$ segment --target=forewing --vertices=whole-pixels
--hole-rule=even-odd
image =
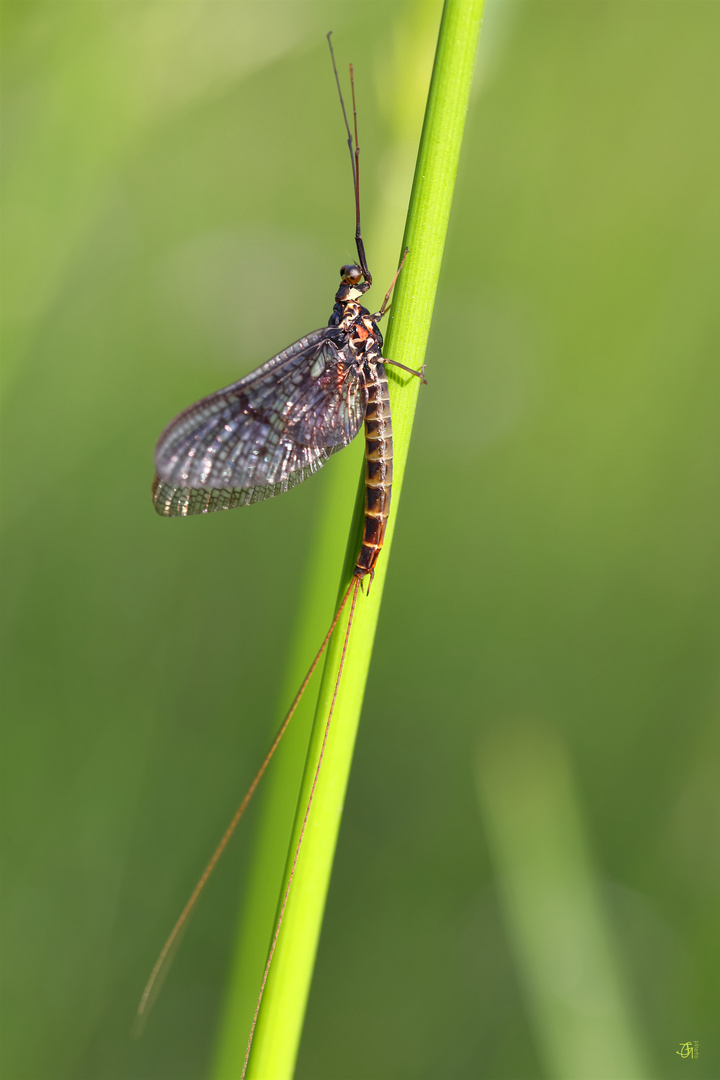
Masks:
[[[251,374],[191,406],[168,425],[158,441],[155,457],[157,474],[152,497],[157,511],[164,516],[188,515],[241,506],[272,497],[296,485],[321,468],[331,454],[346,445],[358,433],[365,411],[366,389],[357,365],[347,358],[335,328],[323,328],[294,344]]]

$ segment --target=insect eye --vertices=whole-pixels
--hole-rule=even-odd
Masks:
[[[341,278],[342,280],[351,284],[357,284],[360,280],[362,276],[362,271],[360,267],[354,264],[342,265],[340,272]]]

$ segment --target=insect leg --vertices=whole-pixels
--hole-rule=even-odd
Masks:
[[[420,378],[423,384],[427,385],[427,381],[424,375],[426,366],[424,362],[420,371],[411,368],[399,362],[383,358],[382,362],[385,365],[390,365],[398,367],[419,378]]]
[[[403,267],[410,249],[406,247],[403,254],[402,260],[387,292],[380,310],[375,317],[376,320],[382,318],[386,311],[388,310],[390,297],[396,282]]]

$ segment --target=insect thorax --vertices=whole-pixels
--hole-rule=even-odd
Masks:
[[[347,345],[360,362],[367,360],[381,360],[383,340],[379,327],[369,311],[354,298],[341,300],[338,296],[328,325],[337,327],[343,332]]]

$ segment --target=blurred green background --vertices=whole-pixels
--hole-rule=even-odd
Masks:
[[[446,255],[370,682],[298,1067],[299,1078],[507,1078],[720,1076],[718,785],[718,477],[720,173],[717,4],[488,0]],[[243,511],[178,522],[157,519],[149,498],[154,440],[167,420],[198,397],[235,379],[329,317],[340,262],[353,258],[350,177],[323,34],[332,27],[340,62],[355,61],[360,105],[366,245],[380,296],[397,259],[440,7],[437,2],[4,2],[3,348],[4,614],[3,1077],[7,1080],[179,1080],[209,1076],[257,811],[246,821],[194,918],[142,1041],[128,1041],[133,1012],[159,947],[261,757],[285,694],[279,691],[319,517],[333,487],[355,492],[359,443],[294,492]],[[343,551],[328,554],[330,604]],[[698,1060],[680,1058],[681,1043],[698,1040]]]

